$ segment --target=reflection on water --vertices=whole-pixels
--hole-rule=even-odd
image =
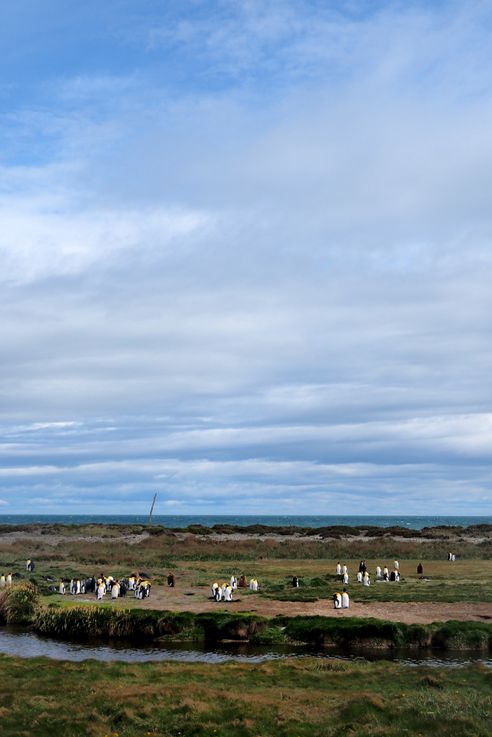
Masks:
[[[40,636],[34,633],[9,627],[0,627],[0,653],[26,658],[30,658],[43,656],[57,660],[81,661],[89,659],[104,661],[140,662],[161,661],[219,663],[233,660],[237,662],[256,663],[289,657],[298,657],[314,656],[324,658],[336,658],[346,660],[388,660],[397,661],[407,665],[423,665],[447,667],[459,667],[478,662],[492,668],[492,659],[480,653],[439,653],[439,657],[427,651],[417,653],[406,650],[376,651],[367,651],[349,654],[339,651],[289,646],[254,646],[247,643],[225,643],[208,647],[190,643],[168,643],[164,646],[138,646],[115,640],[109,643],[96,641],[82,642],[61,641]]]

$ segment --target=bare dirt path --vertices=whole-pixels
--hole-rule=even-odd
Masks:
[[[263,599],[254,595],[243,596],[238,592],[235,601],[227,604],[223,602],[217,603],[208,597],[208,589],[203,587],[185,588],[170,588],[162,586],[155,586],[150,598],[138,602],[138,606],[151,609],[162,610],[201,612],[216,611],[241,612],[247,611],[270,617],[278,615],[292,616],[301,615],[315,615],[341,617],[371,617],[410,624],[426,624],[438,621],[454,620],[492,622],[492,604],[488,603],[459,602],[455,603],[409,602],[385,602],[363,603],[352,602],[349,610],[334,610],[330,600],[320,600],[316,602],[283,602]],[[130,599],[119,599],[115,606],[127,607]]]

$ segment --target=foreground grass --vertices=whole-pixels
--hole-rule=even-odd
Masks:
[[[76,664],[42,659],[25,660],[0,656],[0,677],[2,685],[2,704],[0,708],[1,733],[3,737],[93,736],[134,737],[142,735],[205,736],[228,737],[232,733],[239,736],[314,737],[337,735],[400,737],[404,735],[451,735],[455,737],[488,737],[492,710],[492,672],[478,665],[462,669],[411,668],[388,662],[369,663],[314,659],[277,661],[259,665],[228,663],[219,665],[162,663],[135,664],[86,662]]]

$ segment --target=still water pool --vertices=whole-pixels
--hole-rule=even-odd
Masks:
[[[422,665],[446,667],[459,667],[478,662],[492,668],[492,658],[481,653],[461,652],[448,652],[444,653],[428,652],[417,653],[407,650],[345,652],[292,646],[259,646],[246,643],[231,643],[209,646],[202,646],[195,643],[173,643],[146,645],[131,644],[119,641],[105,642],[100,641],[76,642],[43,637],[32,632],[12,627],[0,627],[0,653],[24,658],[47,657],[56,660],[81,661],[91,659],[109,662],[119,661],[132,662],[172,661],[185,663],[202,662],[214,664],[229,661],[248,663],[260,663],[271,660],[312,656],[323,658],[336,658],[346,660],[388,660],[397,661],[409,666]]]

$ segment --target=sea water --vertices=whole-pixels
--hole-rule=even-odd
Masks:
[[[202,525],[208,527],[218,524],[228,524],[238,526],[257,525],[307,527],[315,528],[319,527],[341,525],[349,527],[369,525],[384,527],[398,526],[416,530],[443,525],[464,527],[479,524],[492,524],[492,516],[345,516],[323,515],[180,515],[154,515],[151,524],[174,528],[182,528],[192,525]],[[30,515],[14,514],[12,515],[0,515],[0,524],[16,525],[31,524],[91,524],[95,523],[128,525],[148,523],[148,515]]]

